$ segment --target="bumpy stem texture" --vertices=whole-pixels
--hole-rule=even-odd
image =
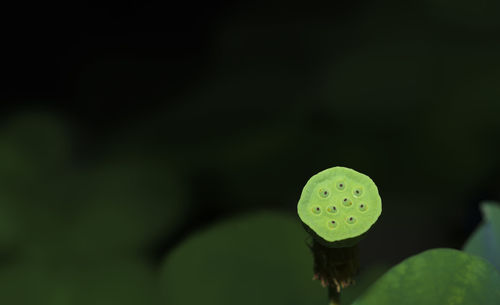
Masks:
[[[310,245],[314,258],[314,279],[320,280],[323,287],[328,287],[329,293],[330,304],[340,304],[340,293],[341,289],[345,288],[354,283],[353,277],[357,274],[359,268],[358,259],[358,249],[357,245],[349,247],[338,248],[328,247],[319,243],[313,238]]]

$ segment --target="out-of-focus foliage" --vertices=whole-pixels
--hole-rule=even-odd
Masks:
[[[0,235],[3,247],[15,247],[27,256],[48,255],[106,255],[110,254],[129,255],[137,253],[161,238],[168,238],[175,228],[182,224],[187,205],[184,188],[168,158],[149,158],[143,153],[130,154],[126,151],[77,164],[72,159],[69,126],[64,126],[57,117],[40,113],[34,113],[13,118],[5,123],[0,132],[0,218]]]
[[[154,3],[121,5],[95,10],[96,15],[74,18],[75,29],[64,22],[33,32],[40,44],[20,35],[19,39],[35,46],[21,55],[21,62],[33,63],[27,57],[44,59],[35,74],[20,69],[20,63],[6,57],[22,75],[19,88],[30,86],[26,80],[48,74],[47,67],[59,78],[37,83],[36,87],[53,86],[53,95],[69,98],[52,103],[66,115],[64,122],[49,112],[33,112],[14,117],[0,114],[0,304],[100,304],[150,304],[144,284],[152,284],[144,261],[166,256],[161,285],[167,305],[230,303],[326,304],[326,291],[311,280],[312,259],[303,243],[304,235],[293,219],[271,214],[232,219],[181,241],[194,228],[204,227],[220,216],[271,207],[277,210],[294,211],[301,189],[310,175],[334,165],[350,166],[373,177],[380,189],[385,208],[384,220],[367,242],[370,259],[390,262],[436,245],[456,247],[465,239],[465,216],[473,217],[465,205],[492,189],[499,196],[494,180],[500,168],[500,102],[499,76],[500,58],[498,3],[488,0],[480,2],[432,0],[408,3],[392,0],[374,2],[333,1],[326,7],[303,1],[254,1],[218,2],[219,8],[195,15],[189,7],[190,18],[169,19]],[[465,246],[465,251],[482,256],[498,266],[498,246],[492,218],[484,221]],[[356,285],[345,290],[341,299],[348,304],[381,274],[367,268]],[[191,22],[215,18],[201,31]],[[68,122],[84,131],[76,136]],[[286,235],[288,239],[276,238],[274,229]],[[42,49],[59,61],[46,59]],[[423,270],[426,280],[437,282]]]
[[[296,218],[276,213],[263,212],[242,217],[237,217],[205,229],[185,241],[171,252],[165,259],[162,270],[161,283],[165,304],[215,304],[219,305],[230,304],[322,304],[326,302],[326,291],[316,282],[312,280],[312,262],[311,255],[306,245],[306,234]]]
[[[392,304],[426,304],[433,305],[452,304],[456,305],[461,304],[477,304],[492,305],[497,304],[500,297],[500,275],[494,266],[484,259],[458,250],[442,248],[429,250],[409,258],[389,270],[366,291],[354,304],[359,305]]]
[[[356,299],[358,297],[364,293],[370,286],[372,284],[386,272],[390,267],[388,264],[378,263],[367,267],[360,270],[360,274],[355,278],[355,284],[348,287],[342,290],[340,295],[341,299],[341,304],[346,305],[352,304]]]
[[[73,153],[68,128],[57,117],[40,113],[36,113],[9,119],[0,130],[0,248],[2,255],[0,266],[0,304],[42,304],[158,304],[156,270],[148,264],[143,256],[160,240],[171,237],[173,232],[181,225],[189,202],[185,197],[184,187],[168,158],[149,158],[143,153],[115,152],[88,160],[78,160]]]
[[[183,184],[179,182],[171,166],[164,160],[141,158],[131,158],[121,159],[117,156],[82,171],[77,179],[77,184],[74,190],[75,210],[74,219],[68,230],[68,241],[77,252],[102,255],[108,251],[114,254],[127,253],[134,253],[163,238],[169,238],[174,230],[182,223],[187,206]]]
[[[500,205],[496,202],[483,202],[481,205],[481,209],[483,216],[483,221],[472,234],[464,245],[463,250],[468,253],[480,256],[488,260],[500,271]]]
[[[52,183],[57,175],[63,175],[68,168],[71,150],[71,142],[68,132],[68,127],[55,116],[45,113],[34,112],[7,118],[0,126],[0,248],[10,248],[20,246],[29,240],[52,235],[54,227],[58,229],[64,221],[57,204],[61,201],[57,199],[60,193],[57,188],[52,188]]]
[[[98,261],[75,260],[72,264],[49,263],[36,260],[12,263],[0,267],[0,300],[3,304],[32,305],[36,304],[43,305],[86,305],[90,304],[103,305],[113,304],[136,305],[140,304],[149,305],[157,305],[159,301],[155,275],[153,269],[143,263],[133,260],[114,259]]]

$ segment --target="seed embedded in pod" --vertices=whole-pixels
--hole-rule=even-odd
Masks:
[[[336,188],[339,190],[344,190],[345,188],[345,183],[342,181],[338,182],[337,181]]]
[[[333,228],[337,227],[337,222],[334,220],[332,220],[328,222],[328,226],[331,228]]]
[[[348,198],[344,198],[342,201],[343,205],[347,207],[351,206],[352,205],[352,201]]]
[[[329,197],[329,193],[330,194],[328,190],[324,188],[320,188],[318,192],[320,197],[322,198],[326,198]]]
[[[314,214],[320,214],[321,212],[321,208],[318,206],[317,206],[313,208],[312,211]]]
[[[297,211],[301,221],[319,237],[321,238],[321,242],[335,243],[344,240],[346,240],[360,236],[366,232],[376,221],[380,215],[381,211],[381,200],[376,186],[368,176],[348,168],[337,166],[335,167],[326,169],[314,175],[309,179],[304,187],[297,205]],[[328,190],[329,194],[328,198],[323,198],[319,192],[320,188]],[[338,226],[335,230],[328,226],[330,220],[335,220]],[[361,203],[367,206],[367,211],[362,211],[360,207]],[[347,222],[350,217],[353,217],[354,225]],[[356,188],[360,191],[361,197],[356,196]],[[320,211],[313,211],[315,207],[320,207]],[[336,206],[336,213],[333,212],[333,206]]]
[[[350,224],[354,224],[356,222],[356,218],[355,218],[352,216],[351,216],[347,218],[347,223]]]
[[[327,210],[329,213],[335,213],[337,212],[337,208],[334,206],[330,206],[332,207],[328,207]]]
[[[359,206],[359,210],[362,211],[366,211],[367,209],[367,205],[365,203],[361,203]]]
[[[353,196],[357,197],[361,197],[363,193],[363,190],[360,188],[355,188],[353,191]]]

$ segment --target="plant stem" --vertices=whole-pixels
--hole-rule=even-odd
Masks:
[[[340,305],[340,294],[335,287],[329,286],[328,289],[329,305]]]
[[[337,248],[335,247],[329,247],[322,243],[318,242],[313,238],[310,246],[314,259],[314,278],[320,280],[322,285],[328,288],[329,305],[340,305],[340,290],[354,283],[354,278],[358,271],[358,249],[357,245],[346,247]]]

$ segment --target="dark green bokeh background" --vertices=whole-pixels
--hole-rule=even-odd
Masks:
[[[338,1],[326,5],[317,1],[234,1],[158,3],[149,0],[138,3],[106,2],[39,3],[27,7],[12,5],[5,10],[11,17],[4,28],[2,72],[6,78],[0,93],[0,279],[24,291],[24,285],[39,292],[52,289],[50,296],[37,297],[51,304],[98,304],[82,300],[80,294],[107,304],[124,304],[118,291],[134,287],[133,280],[148,288],[166,254],[194,232],[234,215],[262,209],[294,212],[302,187],[315,172],[337,165],[350,167],[370,176],[379,187],[384,206],[383,215],[361,247],[361,266],[381,263],[393,265],[408,256],[433,247],[460,248],[480,219],[478,204],[483,199],[500,200],[500,12],[496,1],[449,1],[435,0],[402,2],[388,1]],[[131,304],[143,299],[142,290],[125,300]],[[104,283],[87,287],[97,277]],[[89,269],[104,273],[96,277]],[[98,290],[103,285],[114,289]]]

